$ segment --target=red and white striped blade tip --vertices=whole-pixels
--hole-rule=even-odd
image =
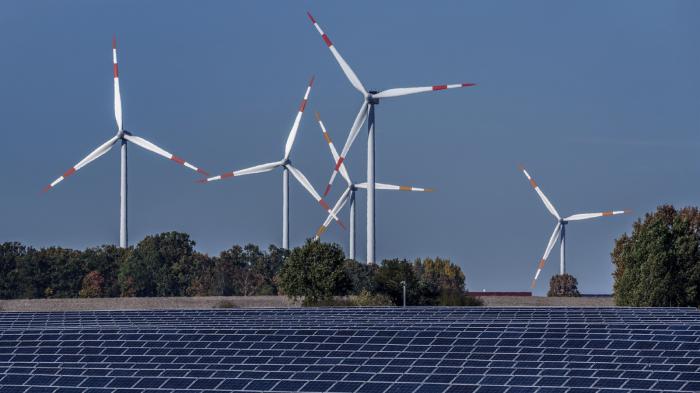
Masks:
[[[316,23],[316,20],[315,19],[310,12],[307,11],[307,15],[309,19],[310,19],[312,23]]]

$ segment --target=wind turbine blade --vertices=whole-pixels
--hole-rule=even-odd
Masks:
[[[599,217],[610,216],[629,213],[629,210],[624,210],[620,211],[608,211],[595,213],[591,213],[575,214],[568,217],[564,218],[565,221],[573,221],[582,220]]]
[[[216,176],[203,179],[197,181],[203,183],[215,181],[224,179],[236,176],[240,176],[260,173],[269,172],[277,167],[282,165],[282,162],[274,162],[270,163],[267,163],[239,170],[229,172]]]
[[[321,226],[317,231],[314,240],[318,240],[321,236],[321,235],[327,231],[328,227],[333,220],[335,215],[337,216],[349,199],[351,188],[349,185],[341,196],[336,203],[324,222]]]
[[[389,89],[385,90],[373,95],[373,97],[378,99],[385,98],[395,97],[419,93],[425,92],[445,90],[448,89],[468,87],[477,85],[473,83],[462,83],[460,84],[438,85],[432,86],[420,87],[398,88]]]
[[[139,146],[144,149],[152,152],[164,157],[199,173],[205,176],[209,176],[209,173],[174,155],[157,146],[151,142],[146,140],[143,138],[130,134],[124,134],[124,138],[128,141],[133,143]]]
[[[115,117],[117,125],[119,131],[123,131],[122,114],[122,108],[120,90],[118,71],[117,53],[116,44],[116,35],[113,38],[113,61],[114,83],[114,107]]]
[[[368,115],[368,104],[366,100],[364,100],[360,109],[355,119],[343,149],[337,161],[330,179],[323,196],[326,196],[329,192],[336,176],[352,144],[358,135],[360,130]]]
[[[403,186],[393,185],[381,183],[375,183],[375,189],[391,190],[402,191],[406,191],[429,192],[433,192],[434,190],[430,188],[421,188],[409,186]],[[365,187],[366,187],[366,183],[363,183]]]
[[[561,223],[557,223],[557,224],[550,238],[543,256],[538,265],[534,278],[530,287],[534,288],[541,272],[549,255],[555,244],[561,230]]]
[[[365,96],[368,94],[366,90],[357,76],[348,64],[339,53],[328,37],[323,31],[312,15],[308,11],[307,14],[312,23],[321,36],[343,71],[353,86]]]
[[[325,140],[328,144],[330,150],[335,164],[339,159],[339,155],[327,131],[323,122],[320,117],[320,115],[317,111],[315,114]],[[352,183],[349,174],[344,163],[342,163],[340,167],[340,172],[343,177],[350,186]]]
[[[304,111],[307,104],[309,95],[314,81],[314,77],[312,76],[307,87],[304,97],[302,101],[298,112],[295,119],[291,130],[286,143],[285,150],[285,160],[288,159],[297,134],[301,119]]]
[[[528,180],[529,180],[530,184],[539,196],[551,214],[558,220],[562,219],[559,214],[553,205],[544,194],[534,180],[526,170],[523,166],[520,166],[520,170],[524,173]]]
[[[110,139],[98,147],[90,153],[88,155],[58,178],[45,187],[43,191],[45,192],[49,190],[55,186],[69,176],[73,174],[78,170],[87,165],[96,159],[108,152],[111,148],[116,142],[120,138],[117,136],[115,136]]]
[[[312,196],[316,200],[336,221],[341,227],[345,229],[344,225],[332,211],[330,207],[326,202],[316,191],[308,180],[303,174],[303,173],[296,168],[290,164],[286,164],[285,166],[295,178]]]

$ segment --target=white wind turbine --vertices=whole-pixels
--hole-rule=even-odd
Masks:
[[[594,213],[586,213],[576,214],[563,218],[559,214],[553,205],[544,194],[534,180],[523,166],[518,167],[527,178],[530,184],[543,202],[548,211],[557,219],[557,223],[547,245],[543,256],[538,265],[531,287],[534,288],[544,265],[559,236],[560,246],[560,274],[566,273],[565,264],[565,226],[571,221],[577,221],[600,217],[629,213],[629,210],[613,211],[609,211]]]
[[[324,209],[336,219],[339,225],[344,226],[331,211],[330,207],[320,195],[316,191],[302,172],[293,166],[291,162],[290,155],[297,133],[303,113],[307,104],[308,98],[313,84],[314,78],[312,77],[308,85],[303,99],[286,142],[283,160],[262,164],[248,168],[229,172],[216,176],[207,178],[199,181],[205,183],[224,179],[232,177],[268,172],[278,167],[283,167],[283,249],[289,249],[289,172],[299,182]]]
[[[332,214],[329,215],[316,233],[315,239],[319,239],[322,234],[325,233],[333,218],[336,217],[348,201],[350,202],[349,239],[349,258],[355,261],[355,240],[356,236],[355,227],[355,193],[357,189],[367,189],[367,183],[361,183],[357,184],[353,183],[346,168],[345,163],[341,163],[339,170],[341,175],[347,183],[347,187],[332,209]],[[420,188],[408,186],[400,186],[381,183],[374,183],[377,189],[400,191],[432,192],[434,189],[426,188]],[[339,158],[338,153],[317,111],[316,117],[324,137],[328,145],[335,163]]]
[[[340,54],[311,14],[307,12],[309,18],[354,88],[358,90],[363,96],[363,102],[351,128],[348,137],[336,163],[335,167],[323,196],[327,195],[340,167],[365,120],[368,119],[367,168],[367,250],[366,261],[371,264],[375,262],[375,190],[376,186],[374,178],[375,172],[374,157],[375,159],[374,139],[375,117],[374,110],[380,99],[425,92],[473,86],[473,83],[466,83],[420,87],[396,88],[380,91],[366,90],[360,80]]]
[[[147,150],[164,157],[206,176],[210,175],[202,170],[146,140],[131,133],[123,128],[121,99],[118,72],[116,41],[116,36],[113,40],[113,61],[114,83],[114,109],[117,126],[117,131],[116,135],[100,146],[54,181],[44,188],[44,191],[48,191],[60,182],[82,168],[106,153],[119,141],[121,145],[121,167],[120,190],[120,247],[124,248],[128,247],[127,217],[127,142],[131,142]]]

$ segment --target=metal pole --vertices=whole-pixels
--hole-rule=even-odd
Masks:
[[[121,165],[120,188],[120,248],[128,248],[127,215],[127,143],[125,139],[121,139]]]
[[[560,236],[560,273],[561,275],[565,274],[566,271],[565,266],[565,233],[565,224],[562,224],[562,226]]]
[[[282,244],[282,249],[289,249],[289,175],[288,170],[285,166],[283,169],[283,213]]]
[[[355,217],[356,213],[355,204],[355,189],[352,187],[350,197],[350,211],[349,234],[350,238],[349,239],[349,257],[352,261],[356,259],[355,250],[356,246],[355,243]]]
[[[374,145],[375,141],[375,122],[374,107],[375,103],[371,99],[369,103],[368,126],[367,162],[367,252],[366,259],[368,264],[375,264],[375,175],[375,149]]]
[[[403,288],[403,307],[406,307],[406,281],[401,281],[401,284]]]

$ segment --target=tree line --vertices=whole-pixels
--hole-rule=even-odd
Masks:
[[[195,251],[195,242],[186,233],[168,232],[146,237],[134,247],[123,249],[109,245],[80,250],[52,247],[38,249],[15,242],[0,243],[0,295],[1,299],[141,296],[282,295],[304,299],[305,304],[330,304],[339,296],[354,296],[350,305],[398,305],[402,303],[402,281],[406,283],[408,305],[463,305],[480,304],[476,299],[465,296],[464,274],[460,268],[446,259],[437,258],[419,259],[412,262],[398,259],[385,260],[379,265],[369,265],[346,259],[339,245],[311,241],[290,251],[270,245],[265,251],[256,245],[234,246],[214,257]],[[626,233],[617,238],[610,258],[615,268],[613,292],[617,306],[700,306],[700,212],[697,207],[676,208],[665,205],[635,221],[630,234]],[[550,296],[579,296],[576,279],[569,275],[557,276],[550,281]]]
[[[311,241],[290,251],[271,245],[265,250],[254,244],[242,246],[236,245],[213,257],[195,250],[195,243],[186,233],[168,232],[146,237],[134,247],[124,249],[109,245],[78,250],[57,247],[35,248],[16,242],[0,243],[0,299],[35,298],[197,296],[228,296],[283,295],[303,299],[305,304],[329,304],[338,296],[352,296],[355,303],[343,303],[347,305],[377,305],[402,304],[401,280],[407,283],[407,302],[412,305],[449,304],[459,305],[478,304],[475,300],[464,295],[464,275],[459,266],[440,258],[410,261],[395,259],[383,261],[380,266],[369,265],[346,259],[339,245]]]

